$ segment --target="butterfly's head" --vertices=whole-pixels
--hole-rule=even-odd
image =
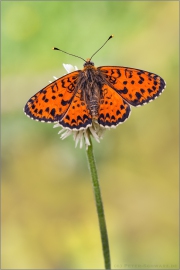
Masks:
[[[85,67],[90,66],[94,66],[94,61],[93,63],[89,57],[84,64],[83,66]]]

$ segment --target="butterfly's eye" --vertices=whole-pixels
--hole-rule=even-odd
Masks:
[[[87,60],[84,64],[83,66],[85,67],[88,66],[94,66],[94,62],[89,61]]]

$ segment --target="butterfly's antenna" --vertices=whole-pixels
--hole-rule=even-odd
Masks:
[[[113,38],[113,35],[111,35],[101,47],[91,56],[90,61],[94,55],[107,43],[109,39]]]
[[[55,47],[51,48],[54,50],[58,50],[63,52],[67,54],[81,59],[86,62],[86,60],[81,57],[77,56],[73,54],[68,53],[62,50]]]

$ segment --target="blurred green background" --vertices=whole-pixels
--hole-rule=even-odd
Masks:
[[[33,121],[25,116],[22,109],[29,98],[46,85],[55,76],[59,77],[66,73],[61,63],[69,63],[81,69],[84,64],[81,60],[50,49],[55,46],[84,58],[90,57],[110,35],[114,33],[114,37],[93,59],[96,66],[107,65],[118,65],[139,68],[156,73],[166,79],[167,87],[161,97],[146,106],[132,109],[132,115],[126,123],[106,132],[100,144],[94,141],[94,147],[104,204],[109,237],[113,269],[178,269],[178,263],[178,77],[179,73],[178,58],[178,1],[118,1],[83,1],[60,2],[56,1],[3,1],[1,5],[2,33],[1,59],[2,63],[2,120],[1,124],[2,130],[2,269],[65,269],[73,268],[77,269],[104,268],[98,224],[90,177],[86,160],[85,149],[75,149],[72,136],[62,142],[59,138],[58,131],[51,125]]]

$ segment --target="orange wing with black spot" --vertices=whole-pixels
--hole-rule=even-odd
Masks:
[[[142,70],[127,67],[111,66],[103,66],[98,68],[102,73],[110,86],[125,100],[130,104],[134,106],[139,106],[147,103],[158,97],[162,92],[165,88],[166,85],[164,80],[159,76],[153,73]]]
[[[91,124],[92,120],[88,109],[85,103],[81,99],[81,90],[78,90],[77,80],[79,75],[80,71],[75,71],[58,79],[47,86],[38,92],[33,96],[29,100],[26,104],[24,110],[27,116],[35,120],[45,122],[57,122],[64,127],[72,129],[77,130],[84,128]]]
[[[75,130],[85,129],[86,128],[92,124],[92,117],[88,109],[87,108],[87,104],[85,104],[85,102],[81,100],[81,89],[79,89],[73,99],[71,104],[68,109],[64,117],[59,123],[61,125],[66,128],[72,129]]]
[[[76,71],[62,77],[51,83],[31,97],[26,104],[24,110],[27,116],[35,120],[46,122],[55,122],[59,121],[63,118],[69,107],[74,97],[78,75],[79,75],[79,71]]]

